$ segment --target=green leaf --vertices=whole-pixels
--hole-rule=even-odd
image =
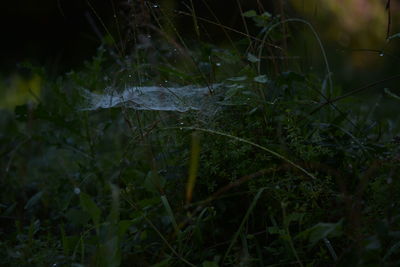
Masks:
[[[261,16],[266,19],[269,19],[273,16],[268,12],[264,12]]]
[[[43,195],[43,191],[41,191],[37,193],[31,197],[27,203],[24,208],[26,210],[28,210],[34,206],[39,202]]]
[[[318,242],[324,238],[340,236],[342,233],[342,227],[343,219],[336,223],[319,223],[308,229],[300,233],[297,237],[304,238],[304,237],[308,238],[309,242],[310,242],[312,247]]]
[[[247,58],[250,62],[255,63],[260,61],[260,59],[251,53],[248,53],[247,56]]]
[[[243,13],[244,18],[245,17],[248,17],[249,18],[257,16],[257,14],[255,10],[250,10]]]
[[[260,76],[256,76],[254,79],[255,82],[262,83],[267,83],[268,81],[268,79],[266,75],[258,75]]]
[[[175,216],[170,205],[168,200],[166,196],[164,195],[161,196],[161,201],[163,204],[167,212],[169,218],[171,222],[175,229],[175,231],[179,232],[179,228],[175,218]]]
[[[101,211],[96,204],[89,195],[85,194],[86,193],[81,193],[80,196],[80,203],[82,207],[85,212],[89,213],[94,224],[96,228],[97,233],[98,232],[99,226],[100,221]]]
[[[283,235],[285,234],[285,231],[277,226],[272,226],[267,228],[268,233],[272,234]]]

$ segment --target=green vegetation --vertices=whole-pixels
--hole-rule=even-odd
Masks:
[[[304,73],[286,60],[287,52],[283,49],[284,37],[280,18],[251,11],[244,13],[245,20],[256,23],[259,34],[255,36],[248,35],[224,48],[198,41],[192,43],[176,33],[176,38],[166,36],[147,38],[139,48],[123,57],[116,56],[115,41],[109,38],[94,57],[82,70],[72,71],[57,79],[46,78],[45,71],[32,68],[33,73],[42,79],[42,90],[35,102],[17,106],[13,113],[3,109],[0,118],[1,187],[0,206],[0,266],[9,266],[319,266],[398,266],[400,262],[400,184],[399,169],[400,151],[396,120],[377,120],[373,115],[377,105],[371,107],[357,100],[352,92],[344,91],[330,81],[329,62],[325,62],[325,74],[321,80],[316,73]],[[135,110],[126,106],[90,111],[81,109],[87,104],[81,89],[102,93],[119,92],[132,85],[178,87],[190,84],[209,86],[223,82],[223,89],[212,91],[203,97],[213,100],[213,107],[181,113],[149,110]],[[289,20],[283,24],[289,32],[291,23],[309,24],[305,21]],[[396,93],[387,90],[385,97],[398,101]],[[321,58],[326,54],[321,43]],[[194,17],[195,26],[201,19]]]

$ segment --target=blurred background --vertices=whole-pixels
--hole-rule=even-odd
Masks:
[[[400,38],[393,38],[388,42],[387,37],[392,36],[399,32],[399,4],[391,0],[389,25],[387,0],[284,0],[278,1],[256,0],[228,0],[224,1],[188,0],[183,1],[171,0],[150,1],[138,0],[43,0],[39,1],[17,0],[15,1],[3,1],[0,15],[2,39],[0,43],[0,108],[12,108],[27,101],[33,94],[39,94],[43,78],[33,73],[25,66],[39,66],[44,68],[49,77],[55,77],[73,69],[79,70],[84,61],[92,58],[101,44],[112,38],[117,42],[125,42],[124,52],[128,53],[133,43],[128,41],[128,28],[145,26],[147,19],[143,12],[146,7],[161,8],[165,16],[170,16],[183,36],[189,38],[194,35],[191,10],[195,11],[197,17],[212,20],[240,31],[246,32],[241,13],[250,10],[282,15],[282,19],[295,17],[304,19],[313,25],[325,48],[335,84],[348,88],[360,86],[395,74],[399,68],[400,55],[398,50]],[[305,24],[292,23],[288,25],[288,52],[299,59],[292,66],[305,71],[314,71],[324,79],[325,67],[321,51],[312,32]],[[220,27],[207,23],[200,23],[200,30],[206,30],[208,35],[201,35],[207,41],[221,44],[227,40]],[[396,90],[397,81],[388,84],[391,89]],[[234,33],[231,38],[238,39],[243,37]]]

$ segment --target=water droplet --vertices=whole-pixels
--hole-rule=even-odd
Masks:
[[[217,67],[220,67],[221,65],[220,61],[219,63],[218,61],[216,64]]]
[[[74,189],[74,193],[78,195],[79,195],[81,191],[80,192],[80,188],[76,187]]]
[[[184,125],[184,123],[182,122],[180,122],[180,125]]]
[[[154,8],[158,8],[160,6],[156,4],[153,5]]]
[[[168,80],[164,80],[165,83],[168,83]]]

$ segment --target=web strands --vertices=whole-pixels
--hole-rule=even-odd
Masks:
[[[174,111],[182,112],[186,112],[190,110],[199,110],[210,109],[217,102],[215,98],[210,95],[210,90],[214,90],[222,86],[220,84],[214,84],[209,87],[198,87],[191,85],[180,87],[159,87],[155,86],[135,87],[126,88],[122,93],[117,93],[109,88],[106,90],[110,93],[102,94],[93,93],[87,90],[83,90],[82,94],[87,101],[82,110],[90,110],[105,109],[117,107],[122,107],[132,108],[138,110]]]

